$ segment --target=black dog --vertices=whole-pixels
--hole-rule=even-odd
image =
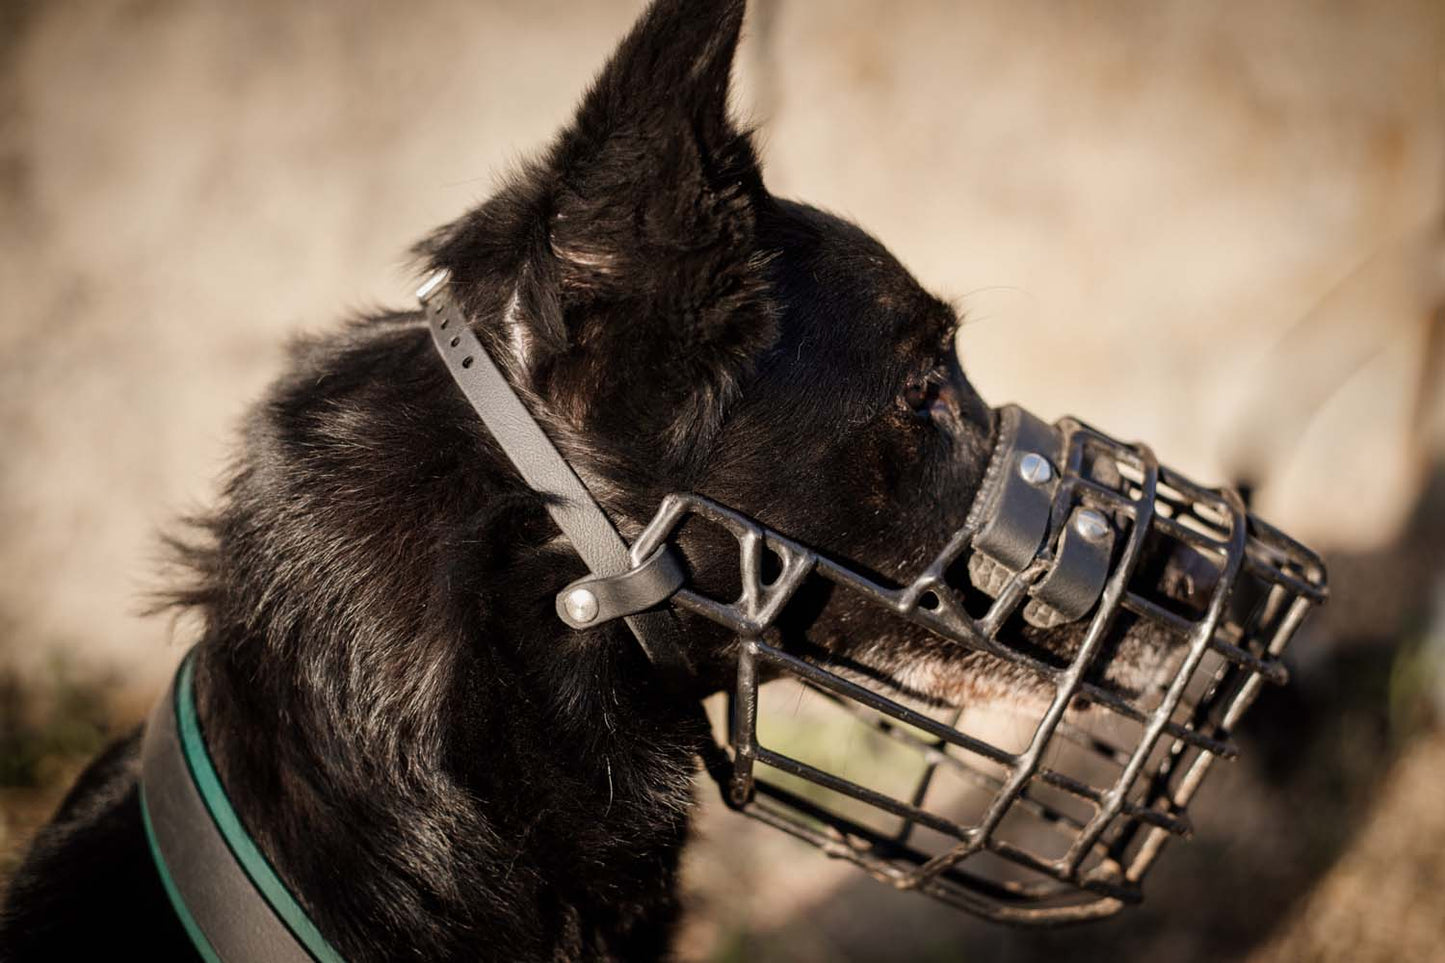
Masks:
[[[554,594],[585,569],[454,386],[414,312],[360,318],[333,336],[297,346],[288,372],[249,417],[240,459],[221,506],[180,549],[196,577],[175,599],[205,616],[197,663],[198,704],[224,784],[256,840],[330,942],[351,960],[641,960],[665,957],[678,914],[676,879],[704,726],[693,699],[667,695],[625,627],[570,632],[552,614]],[[625,535],[633,537],[667,492],[698,491],[887,578],[916,567],[962,525],[991,450],[995,419],[964,378],[953,348],[957,318],[865,233],[835,216],[769,195],[749,137],[728,118],[729,75],[744,16],[744,0],[658,0],[626,40],[550,151],[490,200],[421,245],[424,267],[446,269],[479,337]],[[81,778],[15,878],[0,924],[0,953],[6,960],[81,959],[121,944],[156,960],[195,955],[164,893],[146,844],[137,796],[138,738],[111,747]],[[952,703],[968,692],[1017,692],[1022,683],[918,628],[845,603],[791,627],[791,643],[863,666],[914,693]],[[700,695],[729,683],[736,642],[716,625],[683,616]],[[738,588],[733,551],[712,552],[705,530],[680,537],[693,582],[724,596]],[[1067,648],[1067,630],[1041,641]]]

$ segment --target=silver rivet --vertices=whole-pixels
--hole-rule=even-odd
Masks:
[[[1077,533],[1088,541],[1095,542],[1104,538],[1110,531],[1109,521],[1099,512],[1091,509],[1085,509],[1078,513],[1074,522],[1074,527]]]
[[[1021,478],[1028,483],[1035,486],[1045,485],[1052,481],[1054,473],[1053,468],[1049,461],[1039,454],[1030,452],[1023,455],[1019,463],[1019,473]]]
[[[444,284],[450,279],[451,273],[449,269],[440,269],[432,274],[421,286],[416,293],[417,298],[424,303]]]
[[[596,619],[599,613],[599,606],[597,598],[589,589],[580,588],[572,591],[566,596],[564,603],[567,612],[572,621],[579,624],[587,624]]]

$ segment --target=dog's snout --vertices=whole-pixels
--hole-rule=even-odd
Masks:
[[[946,403],[952,413],[960,422],[963,427],[987,439],[992,439],[995,422],[995,414],[968,380],[957,357],[953,355],[947,364],[947,379],[940,389],[940,400]]]

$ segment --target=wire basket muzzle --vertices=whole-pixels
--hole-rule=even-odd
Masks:
[[[1238,754],[1231,734],[1264,682],[1283,684],[1289,676],[1280,656],[1310,609],[1326,597],[1325,567],[1314,553],[1249,514],[1234,491],[1201,487],[1159,464],[1147,447],[1117,441],[1070,418],[1050,426],[1018,407],[1000,409],[999,441],[967,522],[925,570],[907,584],[884,584],[700,495],[670,495],[632,549],[634,565],[651,556],[690,517],[723,527],[738,540],[742,592],[734,601],[715,600],[684,586],[673,602],[734,630],[742,639],[728,722],[727,761],[717,774],[729,804],[901,889],[916,891],[987,918],[1018,923],[1057,923],[1101,918],[1141,899],[1141,881],[1170,837],[1191,835],[1187,809],[1214,759]],[[1002,726],[972,712],[914,703],[883,684],[844,675],[781,649],[768,631],[808,579],[822,579],[1032,678],[1049,694],[1036,713]],[[868,746],[898,750],[911,766],[872,766],[873,751],[840,758],[771,726],[764,680],[781,676],[800,682],[817,708],[849,717],[867,733]],[[1143,686],[1118,685],[1104,665],[1126,627],[1129,633],[1174,639]],[[1025,634],[1076,624],[1077,643],[1061,654],[1023,643]]]

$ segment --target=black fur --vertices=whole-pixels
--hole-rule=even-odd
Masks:
[[[695,703],[663,694],[625,628],[569,632],[551,614],[553,594],[584,569],[452,384],[415,313],[356,320],[332,336],[297,345],[288,370],[248,419],[238,460],[221,504],[179,547],[195,576],[176,598],[204,615],[198,670],[200,709],[223,780],[248,827],[325,934],[351,960],[663,959],[678,912],[676,878],[703,725]],[[729,74],[744,15],[743,0],[658,0],[626,40],[553,147],[489,201],[424,242],[422,267],[448,266],[476,329],[565,454],[630,537],[669,491],[697,490],[884,576],[896,576],[935,553],[965,515],[991,444],[992,416],[963,378],[951,342],[957,319],[858,227],[767,193],[749,137],[727,114]],[[92,766],[35,845],[0,916],[0,956],[13,961],[81,958],[121,942],[160,960],[192,957],[148,861],[137,806],[134,737]],[[798,619],[789,642],[893,676],[904,666],[938,663],[930,696],[956,699],[961,685],[989,683],[948,645],[839,599],[822,617]],[[735,547],[714,532],[685,531],[681,546],[697,581],[721,593],[735,585]],[[727,683],[732,641],[710,623],[686,622],[702,692]]]

